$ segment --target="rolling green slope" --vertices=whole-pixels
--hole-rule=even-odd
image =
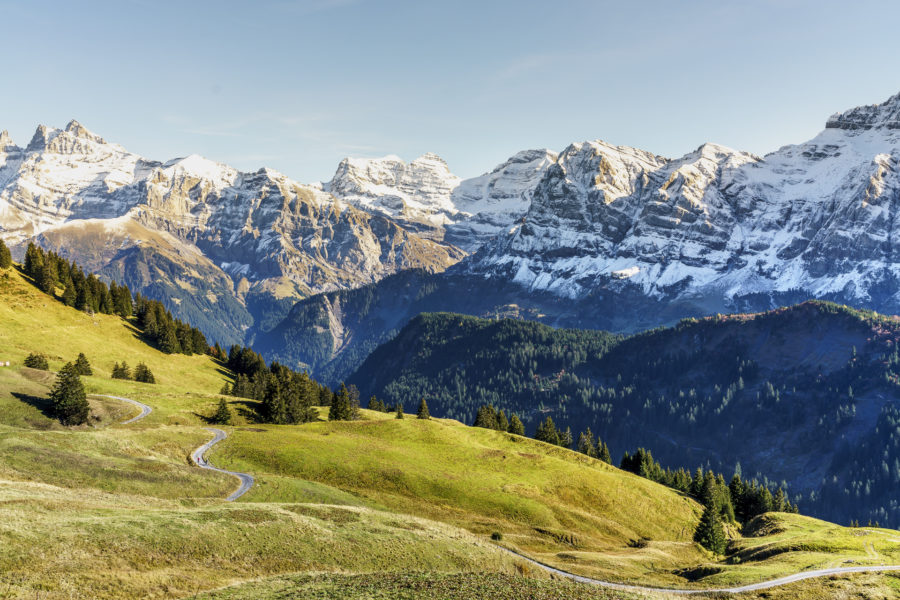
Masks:
[[[501,544],[572,572],[646,584],[703,587],[741,581],[754,581],[819,565],[897,561],[898,533],[882,529],[867,533],[777,514],[756,532],[759,537],[734,538],[730,560],[720,561],[691,542],[701,506],[672,490],[569,451],[524,438],[468,427],[449,419],[418,420],[362,410],[360,421],[282,426],[255,423],[253,403],[230,398],[237,421],[207,457],[217,466],[253,473],[257,484],[236,504],[223,501],[238,483],[233,477],[193,467],[188,455],[211,437],[203,416],[213,413],[227,372],[207,356],[165,355],[144,344],[130,324],[116,317],[83,314],[50,299],[13,271],[0,271],[0,358],[13,366],[0,368],[0,595],[27,598],[184,598],[207,592],[248,597],[359,597],[360,588],[390,599],[437,590],[472,599],[500,594],[553,598],[588,593],[575,584],[557,582],[496,546]],[[33,350],[47,353],[52,370],[84,351],[96,375],[84,378],[95,418],[82,427],[63,427],[53,419],[46,399],[54,374],[21,367],[21,360]],[[160,382],[154,385],[109,379],[112,364],[146,362]],[[100,394],[134,398],[153,407],[151,415],[127,426],[120,423],[138,411]],[[860,581],[889,590],[890,576],[861,576]],[[852,578],[846,589],[861,589]],[[211,590],[238,584],[224,593]]]

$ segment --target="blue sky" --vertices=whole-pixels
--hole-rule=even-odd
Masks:
[[[342,157],[396,154],[408,161],[428,151],[437,152],[461,177],[481,174],[520,149],[546,147],[559,151],[572,142],[595,138],[678,157],[708,140],[760,154],[815,136],[829,114],[854,106],[879,102],[900,91],[899,42],[900,2],[712,1],[412,1],[320,0],[251,3],[190,1],[32,2],[0,0],[4,59],[0,123],[23,146],[39,123],[61,127],[73,117],[103,137],[159,161],[195,152],[249,171],[268,165],[302,181],[328,180]]]

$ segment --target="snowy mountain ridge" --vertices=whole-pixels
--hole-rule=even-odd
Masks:
[[[467,273],[515,281],[528,290],[548,291],[573,300],[604,289],[613,292],[631,285],[647,296],[662,298],[691,297],[709,301],[710,306],[734,307],[735,299],[753,295],[801,294],[817,297],[834,297],[869,305],[899,308],[900,254],[897,219],[900,206],[900,94],[879,105],[856,108],[830,117],[823,132],[808,142],[782,148],[762,158],[708,143],[680,159],[666,159],[632,148],[612,146],[598,141],[570,145],[536,187],[531,205],[520,226],[494,240],[464,264]]]

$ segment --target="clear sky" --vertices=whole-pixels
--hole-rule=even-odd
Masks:
[[[195,153],[250,171],[267,165],[305,182],[329,179],[341,157],[397,154],[408,161],[428,151],[437,152],[461,177],[479,175],[521,149],[546,147],[559,151],[571,142],[597,138],[677,157],[709,140],[762,155],[784,144],[804,141],[821,130],[828,115],[854,106],[880,102],[900,91],[900,2],[776,0],[632,1],[305,0],[276,2],[26,1],[0,0],[3,61],[0,123],[20,145],[26,145],[38,123],[61,127],[73,117],[95,132],[149,158],[163,160]]]

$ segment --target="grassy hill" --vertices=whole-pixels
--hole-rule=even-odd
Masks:
[[[745,477],[769,477],[776,485],[785,480],[804,511],[828,519],[900,525],[900,507],[896,500],[896,486],[900,478],[900,320],[824,302],[810,302],[766,313],[685,320],[677,326],[624,338],[599,331],[559,330],[532,322],[480,319],[445,313],[418,316],[391,341],[375,350],[349,381],[390,404],[426,397],[433,414],[472,423],[479,405],[487,403],[520,416],[530,434],[548,414],[563,428],[570,426],[576,435],[588,427],[609,444],[615,460],[639,446],[649,447],[663,464],[672,468],[706,466],[730,476],[739,462]]]
[[[55,302],[13,271],[0,271],[0,359],[14,363],[0,372],[0,596],[16,598],[181,598],[209,592],[209,597],[366,597],[361,590],[387,597],[451,593],[459,597],[584,597],[597,591],[554,580],[496,547],[499,543],[570,571],[643,583],[706,587],[727,582],[756,580],[818,565],[898,561],[898,532],[850,530],[790,515],[775,515],[750,538],[735,538],[731,561],[717,561],[689,541],[701,511],[698,504],[672,490],[569,451],[524,438],[464,426],[451,420],[420,420],[364,411],[361,421],[283,426],[255,424],[251,403],[230,398],[238,417],[227,438],[209,453],[215,465],[254,473],[257,484],[236,504],[222,501],[238,484],[231,476],[197,469],[188,461],[191,451],[210,438],[203,417],[212,413],[227,372],[207,356],[166,355],[142,343],[132,325],[117,317],[86,315]],[[47,353],[52,370],[84,351],[96,374],[85,379],[95,417],[88,425],[67,429],[53,419],[46,399],[54,374],[20,367],[22,359],[33,350]],[[160,383],[153,385],[109,379],[113,363],[145,361]],[[862,576],[843,583],[847,589],[890,590],[896,581],[888,576]],[[149,417],[129,425],[118,424],[137,410],[100,394],[130,397],[154,407]],[[817,582],[806,589],[820,590],[830,582]]]

